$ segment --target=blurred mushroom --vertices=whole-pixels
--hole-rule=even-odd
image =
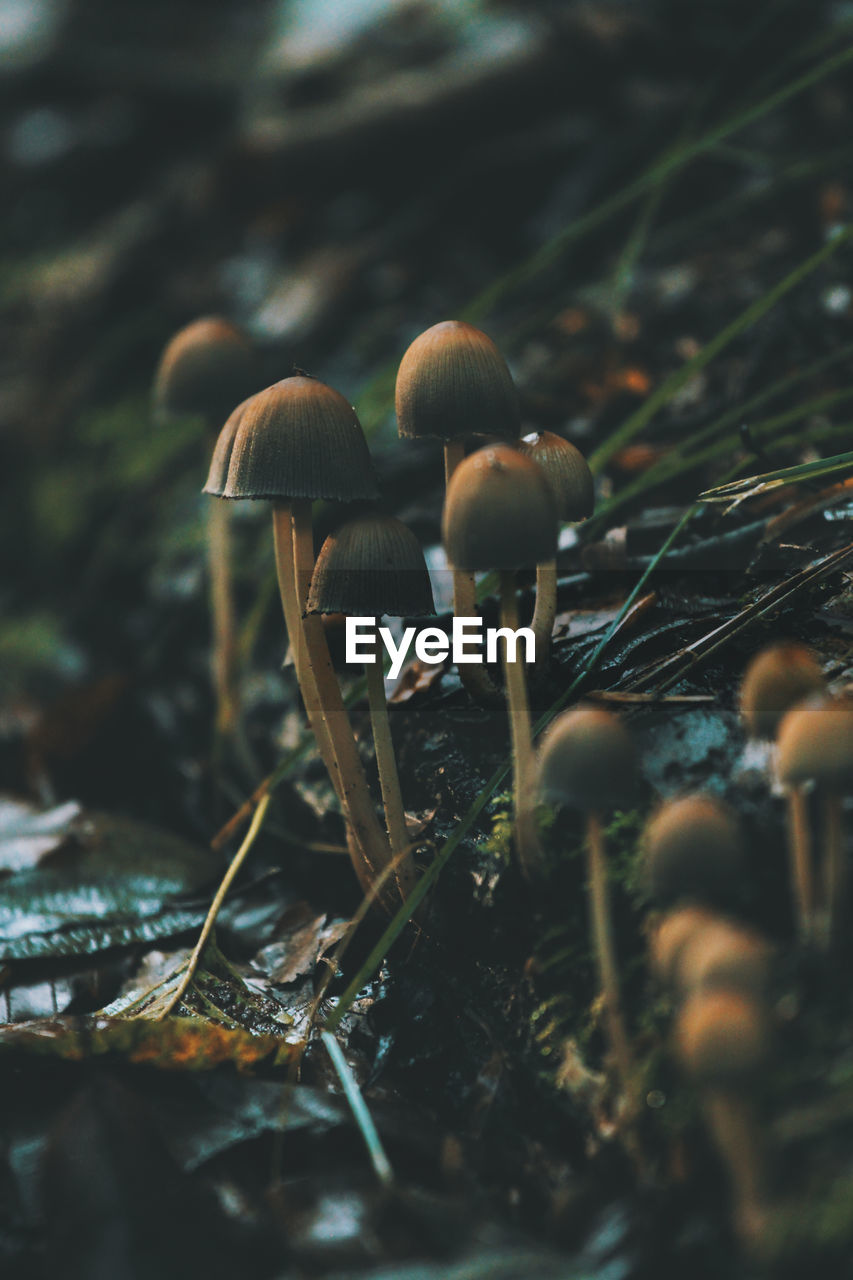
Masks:
[[[517,853],[524,874],[531,875],[534,849],[529,792],[532,758],[532,739],[526,679],[518,651],[523,637],[519,633],[515,575],[517,568],[530,566],[553,555],[556,546],[557,524],[554,496],[540,467],[506,444],[484,447],[463,460],[455,470],[448,486],[443,519],[443,540],[451,565],[469,571],[495,569],[499,571],[505,681],[511,730],[514,782],[514,810]]]
[[[406,526],[391,516],[367,515],[343,525],[326,539],[317,558],[307,602],[308,613],[380,617],[384,614],[401,617],[422,617],[435,613],[429,574],[419,542]],[[371,723],[387,827],[400,893],[405,900],[415,881],[414,863],[407,852],[409,841],[386,700],[381,655],[376,655],[375,661],[365,663]]]
[[[161,356],[155,376],[153,398],[157,417],[192,415],[204,419],[208,448],[231,411],[258,386],[259,377],[256,358],[246,335],[230,322],[216,316],[198,319],[177,332],[167,344]],[[217,731],[225,735],[235,728],[239,709],[229,520],[225,505],[208,504],[207,544],[213,638],[212,671],[217,707]]]
[[[784,716],[796,704],[825,690],[825,681],[819,665],[804,646],[784,641],[765,648],[754,657],[744,674],[740,692],[741,714],[751,736],[758,739],[774,739]],[[789,811],[789,850],[792,891],[800,939],[807,942],[814,933],[815,899],[812,843],[808,817],[808,795],[804,785],[786,786]]]
[[[646,824],[642,841],[645,853],[647,882],[651,896],[657,901],[668,904],[686,900],[701,903],[717,904],[731,900],[736,894],[742,869],[743,845],[736,817],[725,803],[710,795],[695,793],[665,802]]]
[[[543,800],[576,808],[586,815],[588,868],[593,944],[598,963],[609,1042],[624,1091],[632,1103],[636,1100],[633,1060],[621,1008],[619,974],[613,935],[608,885],[603,816],[634,801],[638,769],[633,741],[621,721],[607,710],[582,705],[560,715],[547,731],[539,755],[537,792]]]
[[[520,423],[517,396],[506,362],[492,340],[480,330],[464,322],[450,320],[433,325],[414,340],[402,358],[396,381],[395,405],[400,437],[412,438],[436,437],[444,441],[445,485],[447,491],[454,472],[465,456],[465,439],[473,435],[512,441],[517,437]],[[453,565],[454,616],[475,618],[477,611],[474,572]],[[464,663],[458,672],[470,695],[481,700],[494,700],[497,691],[485,666]]]
[[[676,1029],[676,1052],[681,1066],[700,1091],[707,1124],[719,1152],[727,1166],[732,1181],[735,1221],[742,1240],[752,1246],[760,1242],[766,1222],[766,1162],[752,1094],[769,1057],[771,1037],[766,1012],[759,1001],[743,991],[698,989],[686,1002],[679,1013]]]
[[[818,941],[826,948],[837,940],[845,911],[848,879],[844,843],[842,798],[853,789],[853,703],[824,699],[800,703],[787,713],[780,725],[777,743],[779,777],[787,787],[798,790],[813,782],[821,801],[823,814],[823,857],[819,881],[823,908],[817,924]]]
[[[576,447],[559,435],[546,431],[527,435],[518,444],[520,451],[538,463],[544,471],[555,497],[560,522],[578,523],[593,514],[595,498],[593,477],[585,459]],[[537,662],[544,662],[549,652],[556,614],[557,582],[556,557],[536,566],[536,599],[532,624],[536,645]]]

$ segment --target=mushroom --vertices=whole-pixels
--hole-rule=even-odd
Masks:
[[[307,603],[308,613],[381,617],[385,614],[400,617],[422,617],[435,613],[429,574],[419,541],[403,523],[393,517],[371,514],[349,522],[327,537],[316,560]],[[409,841],[385,693],[382,661],[378,654],[373,662],[365,662],[370,717],[388,833],[401,895],[406,898],[415,882],[415,869],[407,852]]]
[[[552,557],[557,543],[557,521],[554,497],[541,468],[507,444],[484,447],[463,460],[455,470],[448,487],[443,517],[443,540],[451,564],[468,572],[493,568],[499,570],[504,667],[512,743],[516,847],[523,872],[531,874],[534,854],[528,797],[532,759],[532,736],[525,675],[518,651],[519,644],[515,570]]]
[[[685,947],[697,933],[712,924],[718,919],[713,912],[706,908],[694,905],[687,905],[668,912],[656,921],[649,935],[649,952],[652,972],[666,987],[674,986],[681,953]]]
[[[743,853],[742,839],[735,815],[725,803],[711,795],[693,793],[664,803],[646,824],[642,841],[645,852],[647,881],[650,894],[657,901],[671,903],[686,900],[702,903],[717,904],[731,899],[740,879]]]
[[[354,837],[353,862],[363,888],[369,893],[390,858],[387,840],[379,824],[331,660],[322,620],[317,614],[302,618],[314,563],[311,503],[316,498],[344,501],[376,498],[376,483],[365,438],[355,412],[342,395],[315,379],[299,375],[281,380],[240,404],[221,431],[204,491],[225,499],[270,499],[272,503],[275,552],[280,594],[297,674],[309,720]]]
[[[676,1029],[676,1052],[683,1070],[699,1088],[706,1122],[719,1152],[727,1166],[732,1181],[735,1217],[739,1234],[750,1246],[759,1242],[766,1220],[766,1173],[762,1137],[757,1122],[753,1098],[754,1088],[769,1057],[771,1039],[766,1012],[759,1000],[743,991],[699,989],[686,1001],[679,1014]]]
[[[235,406],[255,389],[258,382],[257,363],[247,337],[234,325],[219,317],[204,317],[179,330],[165,346],[154,379],[154,407],[158,416],[194,415],[203,418],[209,442]],[[236,652],[229,522],[224,504],[212,504],[208,510],[207,541],[213,638],[212,673],[217,705],[217,730],[224,735],[232,731],[237,721],[239,702],[237,688]]]
[[[485,333],[468,323],[451,320],[437,323],[419,335],[404,353],[397,375],[395,401],[399,435],[406,438],[437,437],[444,441],[445,485],[448,489],[453,473],[465,455],[465,438],[476,435],[512,441],[518,436],[520,420],[516,390],[504,358],[492,340]],[[457,617],[476,617],[476,592],[473,572],[454,565],[453,572],[454,613]],[[471,695],[480,700],[494,700],[497,690],[484,665],[462,664],[459,675]]]
[[[842,797],[853,788],[853,703],[820,699],[798,704],[789,711],[780,724],[777,742],[779,778],[789,788],[802,789],[810,782],[814,784],[822,803],[823,817],[823,857],[820,881],[822,890],[823,908],[817,929],[819,943],[826,948],[837,940],[846,905],[847,877],[842,816]]]
[[[621,1007],[619,979],[609,900],[603,816],[634,801],[637,770],[634,743],[622,722],[613,714],[597,707],[579,706],[561,714],[546,732],[540,752],[538,766],[538,793],[544,800],[573,807],[586,815],[587,854],[593,945],[597,957],[609,1043],[625,1093],[632,1105],[636,1101],[633,1061]]]
[[[772,949],[768,941],[756,931],[722,918],[715,918],[704,927],[697,930],[687,939],[677,958],[675,966],[675,984],[680,991],[687,993],[706,988],[721,988],[740,991],[758,997],[763,996],[768,983],[772,958]]]
[[[809,651],[800,644],[783,642],[764,648],[753,658],[743,677],[740,693],[741,713],[751,736],[758,739],[774,739],[784,716],[796,704],[825,690],[825,681],[821,669]],[[792,890],[800,939],[807,942],[814,932],[815,899],[812,844],[808,818],[808,796],[804,785],[786,786],[789,814],[789,850]]]
[[[526,435],[518,444],[520,451],[538,463],[545,473],[556,499],[559,521],[575,523],[584,520],[593,514],[595,498],[593,477],[585,458],[574,445],[555,433],[545,431]],[[536,600],[532,626],[536,644],[537,662],[544,661],[549,651],[556,613],[557,579],[556,558],[536,566]]]

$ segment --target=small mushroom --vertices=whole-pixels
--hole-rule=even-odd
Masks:
[[[776,737],[781,721],[788,711],[797,704],[824,691],[825,681],[821,669],[809,651],[800,644],[784,642],[762,649],[750,663],[744,675],[740,692],[741,713],[750,735],[758,739],[772,739]],[[800,938],[807,942],[815,932],[815,898],[812,841],[808,817],[808,796],[804,785],[786,786],[789,814],[789,850],[792,891]]]
[[[157,417],[191,415],[203,418],[209,442],[236,405],[257,388],[258,379],[257,361],[245,333],[221,317],[204,317],[179,330],[165,346],[154,378],[154,406]],[[212,675],[217,704],[217,730],[224,735],[233,731],[239,710],[230,538],[228,514],[223,504],[211,504],[208,509],[207,544],[213,638]]]
[[[418,540],[402,522],[390,516],[367,515],[347,523],[326,538],[316,561],[307,603],[308,613],[374,616],[423,617],[434,613],[433,596],[427,566]],[[387,828],[401,895],[407,897],[415,881],[414,864],[406,852],[409,841],[386,700],[381,657],[365,664],[370,715]]]
[[[581,706],[562,713],[553,723],[543,739],[538,762],[538,792],[543,800],[574,807],[586,815],[588,868],[593,945],[597,957],[609,1042],[624,1091],[632,1105],[636,1102],[633,1060],[621,1007],[619,978],[609,899],[603,817],[615,809],[630,805],[635,798],[637,769],[635,745],[622,722],[610,712],[596,707]]]
[[[364,889],[369,892],[390,858],[388,843],[376,817],[367,782],[332,665],[321,616],[303,617],[314,561],[311,508],[313,499],[348,501],[376,498],[377,489],[368,448],[354,410],[340,394],[312,377],[297,375],[280,381],[241,404],[221,432],[205,491],[225,499],[268,499],[272,500],[275,554],[282,605],[307,714],[357,846],[351,849],[355,868]]]
[[[490,337],[466,322],[450,320],[433,325],[414,340],[402,358],[396,381],[395,404],[400,437],[410,438],[437,437],[444,442],[445,484],[447,490],[455,470],[465,456],[465,439],[474,436],[513,440],[518,436],[520,422],[517,394],[505,360]],[[453,566],[454,614],[458,617],[476,617],[476,590],[473,572]],[[494,700],[497,690],[484,665],[462,664],[459,675],[471,695],[480,700]]]
[[[799,703],[782,719],[777,740],[779,777],[785,786],[800,790],[812,782],[822,803],[823,817],[823,857],[820,881],[823,908],[817,932],[822,946],[827,947],[837,940],[845,911],[848,879],[844,845],[842,798],[853,790],[853,704],[840,700],[821,699]]]
[[[535,461],[541,466],[551,486],[557,503],[558,517],[561,522],[577,523],[593,515],[595,497],[593,477],[585,458],[574,445],[555,433],[545,431],[524,436],[518,446],[521,452]],[[532,625],[536,642],[537,662],[544,661],[549,652],[556,614],[557,580],[556,558],[536,566],[536,600]]]
[[[685,900],[712,905],[731,900],[735,896],[742,868],[743,848],[741,835],[735,815],[725,803],[710,795],[694,793],[664,803],[646,824],[642,842],[645,852],[647,881],[651,896],[661,903],[673,903]]]
[[[530,827],[528,794],[532,760],[532,737],[526,681],[520,650],[515,576],[516,570],[549,558],[556,550],[557,521],[554,497],[541,468],[508,445],[497,445],[483,448],[463,460],[454,472],[448,487],[443,518],[443,539],[451,565],[467,571],[498,569],[500,580],[501,604],[501,628],[504,633],[504,670],[511,730],[514,777],[514,808],[517,852],[524,873],[531,874],[534,842]]]
[[[680,991],[688,993],[701,989],[722,988],[762,997],[766,991],[772,962],[772,949],[768,941],[756,931],[722,918],[717,918],[690,936],[678,956],[675,967],[675,983]]]
[[[649,950],[651,969],[660,982],[669,987],[674,987],[680,958],[682,951],[695,935],[719,919],[710,909],[689,904],[668,912],[656,921],[649,935]]]
[[[707,1124],[721,1157],[727,1166],[732,1183],[735,1221],[741,1238],[751,1247],[759,1243],[765,1227],[767,1210],[766,1167],[762,1137],[756,1117],[753,1094],[770,1054],[771,1037],[766,1012],[760,1001],[744,991],[713,989],[698,989],[682,1006],[676,1026],[676,1053],[683,1069],[699,1089]]]

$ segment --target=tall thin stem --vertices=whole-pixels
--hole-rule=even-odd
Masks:
[[[365,663],[368,697],[375,751],[391,852],[395,858],[407,849],[409,841],[398,771],[391,733],[381,660],[378,656],[374,663]],[[397,884],[404,901],[413,887],[416,879],[413,861],[409,855],[400,858],[396,868]]]
[[[514,820],[516,849],[522,871],[529,878],[533,874],[536,852],[531,804],[533,752],[531,722],[524,666],[519,644],[515,645],[515,661],[510,660],[511,636],[506,636],[503,653],[505,680],[511,736],[513,767]],[[514,633],[518,628],[518,616],[515,575],[512,570],[502,570],[500,574],[501,594],[501,626]]]
[[[744,1243],[752,1247],[759,1244],[766,1226],[766,1172],[761,1137],[750,1100],[737,1093],[727,1090],[711,1089],[703,1096],[703,1107],[708,1125],[718,1150],[728,1169],[732,1185],[733,1210],[738,1233]]]
[[[300,619],[306,647],[306,669],[312,673],[316,694],[315,713],[326,727],[337,763],[341,788],[339,794],[345,814],[351,824],[357,848],[354,866],[363,888],[368,891],[391,858],[389,843],[378,821],[355,740],[332,663],[321,615],[310,614]],[[300,591],[307,589],[314,562],[311,502],[299,499],[292,502],[294,568]],[[382,902],[391,911],[395,906],[393,894],[383,893]]]
[[[470,696],[476,701],[489,703],[499,699],[500,690],[490,676],[485,665],[481,663],[461,663],[458,667],[459,677]],[[478,614],[475,577],[473,573],[454,566],[452,570],[453,582],[453,615],[458,618],[476,618]],[[444,441],[445,491],[456,468],[463,460],[465,455],[464,443],[459,440]]]
[[[212,633],[212,676],[216,701],[216,728],[218,733],[224,736],[234,732],[239,714],[239,699],[237,683],[237,659],[231,563],[230,515],[227,501],[216,499],[208,503],[207,520],[207,552]]]
[[[309,722],[322,759],[339,800],[342,796],[342,786],[337,758],[325,723],[319,711],[319,699],[313,672],[307,661],[301,617],[302,609],[295,579],[292,507],[290,502],[278,501],[273,506],[273,526],[276,569],[281,600],[296,676]]]
[[[557,571],[556,558],[536,566],[536,597],[533,618],[531,624],[535,639],[537,665],[544,665],[549,655],[556,614],[557,580]]]
[[[845,913],[847,886],[847,872],[845,860],[843,820],[841,796],[837,792],[828,789],[823,792],[824,844],[824,859],[823,870],[825,889],[827,921],[827,943],[831,946],[838,941]]]
[[[813,942],[815,933],[815,901],[812,845],[808,807],[808,794],[803,786],[793,786],[788,791],[789,824],[788,835],[792,892],[797,917],[800,942],[807,944]]]
[[[635,1087],[633,1063],[630,1045],[621,1009],[620,988],[610,909],[603,827],[601,815],[589,812],[587,820],[588,864],[592,930],[604,1003],[607,1033],[623,1089],[633,1110]]]

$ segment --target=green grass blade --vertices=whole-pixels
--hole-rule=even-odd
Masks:
[[[393,1186],[394,1180],[393,1172],[373,1121],[354,1076],[336,1039],[328,1030],[322,1030],[321,1036],[333,1065],[338,1075],[346,1098],[365,1143],[374,1170],[381,1185],[387,1187]]]
[[[848,472],[853,468],[853,450],[827,458],[755,475],[730,483],[719,485],[700,494],[697,501],[704,503],[725,502],[750,496],[804,480],[810,480]]]

